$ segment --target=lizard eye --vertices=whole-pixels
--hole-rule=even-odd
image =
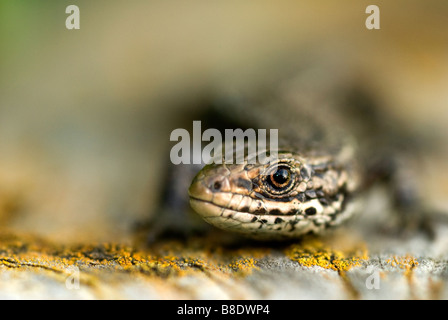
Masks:
[[[293,180],[292,178],[292,174],[290,168],[286,166],[278,166],[273,169],[267,178],[267,182],[271,188],[271,190],[277,193],[281,193],[289,191],[289,190],[292,185]]]
[[[287,168],[279,167],[275,172],[271,174],[269,178],[270,179],[269,181],[272,187],[282,189],[280,188],[284,188],[287,185],[290,180],[291,176],[290,172]]]

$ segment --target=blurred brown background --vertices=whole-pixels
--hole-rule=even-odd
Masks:
[[[436,207],[447,207],[448,181],[447,159],[448,91],[448,3],[444,1],[318,1],[175,1],[64,1],[41,3],[30,1],[4,1],[0,5],[0,224],[2,228],[35,233],[62,241],[84,240],[107,241],[127,241],[131,223],[147,216],[153,209],[164,178],[161,173],[168,158],[169,134],[175,127],[176,117],[180,117],[205,93],[227,87],[255,87],[261,83],[279,78],[300,62],[301,56],[308,55],[323,63],[330,60],[350,70],[374,92],[384,112],[400,118],[416,131],[438,137],[440,146],[426,165],[425,189]],[[72,3],[78,5],[81,13],[81,30],[65,29],[65,8]],[[381,30],[366,30],[366,7],[371,4],[379,6],[381,13]]]

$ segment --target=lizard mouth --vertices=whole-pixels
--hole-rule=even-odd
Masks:
[[[274,230],[287,229],[294,230],[296,226],[301,220],[301,216],[290,216],[282,217],[266,214],[262,215],[253,213],[233,210],[229,208],[221,206],[209,201],[193,197],[190,197],[190,204],[193,209],[202,216],[203,219],[210,224],[221,229],[240,233],[253,238],[266,239],[271,239],[278,238],[278,236]],[[309,221],[302,221],[308,226]]]
[[[214,182],[198,178],[194,180],[189,189],[190,201],[191,207],[207,222],[221,229],[233,231],[257,238],[278,238],[276,234],[280,230],[294,230],[298,227],[306,229],[311,222],[295,211],[290,214],[283,213],[279,210],[270,210],[266,208],[264,204],[266,199],[254,199],[248,194],[242,194],[229,192],[219,191],[210,187]],[[220,177],[221,186],[225,188],[228,182],[227,177]],[[281,203],[284,208],[286,203]]]

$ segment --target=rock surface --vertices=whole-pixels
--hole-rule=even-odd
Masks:
[[[363,232],[362,225],[357,230],[352,226],[339,229],[325,237],[309,237],[293,243],[258,243],[216,232],[213,236],[191,238],[187,242],[163,241],[148,247],[137,246],[133,247],[108,243],[99,244],[62,245],[28,235],[20,235],[3,232],[0,239],[0,299],[219,299],[448,299],[448,249],[448,226],[438,226],[435,231],[435,238],[431,240],[419,233],[404,238],[377,233],[373,235]]]

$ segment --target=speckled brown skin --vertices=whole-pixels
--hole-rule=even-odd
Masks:
[[[389,184],[389,194],[394,201],[401,216],[399,220],[424,220],[418,198],[416,184],[409,182],[409,172],[406,162],[397,162],[410,157],[415,158],[417,153],[407,135],[395,123],[391,127],[383,118],[367,95],[352,88],[342,87],[333,79],[307,80],[308,74],[288,81],[255,97],[242,99],[226,107],[221,112],[234,115],[236,119],[246,121],[247,127],[270,129],[279,129],[279,160],[266,165],[262,164],[217,164],[206,166],[195,177],[189,189],[190,203],[193,209],[209,223],[219,228],[240,233],[253,238],[268,239],[284,239],[297,238],[309,233],[320,233],[345,221],[361,210],[358,195],[380,180]],[[269,176],[280,166],[289,172],[291,180],[287,187],[271,192]],[[403,140],[408,144],[403,147]],[[246,157],[253,158],[254,154]],[[401,174],[407,170],[406,175]]]
[[[346,121],[352,107],[346,100],[347,88],[342,89],[332,77],[321,78],[312,76],[313,70],[300,75],[265,91],[261,91],[256,95],[244,95],[238,100],[221,108],[220,112],[233,115],[238,122],[244,121],[247,128],[264,129],[278,129],[279,143],[279,160],[266,164],[215,164],[207,166],[198,173],[189,189],[191,207],[210,224],[223,229],[240,233],[254,238],[269,239],[297,238],[307,233],[319,233],[331,227],[339,225],[355,213],[354,201],[355,195],[363,185],[365,176],[360,155],[360,147],[354,127]],[[283,168],[290,173],[290,181],[286,188],[272,188],[269,177],[278,168]],[[247,154],[246,161],[255,156]]]
[[[265,239],[279,239],[296,238],[308,233],[320,233],[326,229],[340,224],[352,216],[355,211],[350,200],[359,187],[359,174],[354,168],[352,151],[341,150],[341,154],[334,156],[326,156],[313,157],[298,153],[280,152],[277,159],[266,164],[215,164],[209,165],[199,172],[189,188],[190,203],[195,211],[211,224],[222,229],[237,232],[254,238]],[[289,171],[289,179],[282,188],[271,184],[272,176],[279,168]]]
[[[280,163],[260,164],[220,164],[204,166],[192,181],[189,191],[191,207],[205,220],[216,227],[260,239],[286,239],[297,238],[308,233],[320,233],[339,225],[362,210],[358,196],[378,181],[386,182],[391,187],[388,193],[394,199],[405,219],[414,219],[410,212],[421,214],[413,184],[403,182],[399,177],[406,165],[397,164],[396,159],[410,159],[405,149],[410,149],[414,159],[416,154],[410,141],[397,123],[383,117],[367,93],[345,78],[343,82],[333,75],[315,74],[311,71],[259,91],[232,93],[230,103],[219,103],[212,108],[212,116],[202,120],[203,127],[210,127],[225,120],[226,128],[274,129],[278,130]],[[159,230],[177,225],[175,234],[191,225],[183,209],[166,210],[165,223]],[[286,167],[292,180],[285,190],[281,188],[272,193],[268,177],[279,167]],[[170,214],[176,211],[180,213],[176,216]],[[249,159],[255,155],[246,155]]]

